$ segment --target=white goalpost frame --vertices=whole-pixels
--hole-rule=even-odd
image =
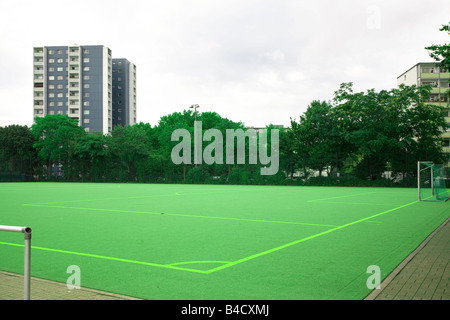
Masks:
[[[30,286],[31,270],[30,266],[31,254],[31,239],[32,229],[28,227],[20,227],[8,226],[0,225],[0,231],[23,233],[24,235],[24,293],[24,300],[30,300]]]
[[[426,168],[421,170],[421,164],[429,164],[434,165],[434,163],[430,161],[418,161],[418,168],[417,172],[418,180],[418,201],[421,201],[420,193],[421,191],[421,186],[420,188],[421,182],[421,178],[420,180],[421,175],[421,171],[429,168]],[[432,169],[432,167],[430,171],[431,173],[431,177],[430,181],[431,191],[432,196],[434,196],[434,173]]]

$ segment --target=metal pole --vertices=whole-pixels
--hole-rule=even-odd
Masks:
[[[418,201],[421,201],[420,192],[421,191],[420,188],[420,175],[421,173],[420,168],[421,170],[420,165],[420,160],[418,163],[418,168],[417,172],[418,176]]]
[[[197,111],[198,105],[195,105],[194,109],[195,111],[195,124],[197,121]],[[197,156],[198,149],[197,151],[198,147],[195,143],[195,151],[194,151]],[[195,165],[196,169],[198,165],[196,161]]]
[[[432,196],[434,196],[434,184],[435,186],[434,181],[434,164],[431,168],[431,186]]]
[[[31,228],[26,228],[24,235],[25,243],[24,248],[24,300],[30,300],[30,289],[31,267]]]
[[[195,118],[194,127],[195,129],[195,124],[197,121],[197,110],[200,106],[197,104],[193,105],[191,105],[190,108],[193,109],[194,109],[194,116]],[[195,143],[194,145],[194,154],[197,155],[197,149],[198,147]],[[197,163],[195,163],[195,167],[197,167]]]
[[[30,285],[31,267],[30,269],[31,261],[31,239],[32,229],[28,227],[20,227],[8,226],[0,225],[0,231],[14,232],[19,233],[23,233],[25,242],[24,247],[24,300],[30,300]]]

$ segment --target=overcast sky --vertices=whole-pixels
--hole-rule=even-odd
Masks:
[[[397,86],[396,77],[419,62],[432,61],[424,47],[433,44],[449,43],[449,36],[438,28],[450,21],[450,4],[448,0],[229,0],[136,0],[120,1],[112,0],[42,1],[0,0],[0,126],[15,124],[31,126],[33,113],[32,63],[34,46],[79,45],[104,45],[112,50],[113,58],[126,58],[137,66],[137,120],[156,125],[161,116],[186,109],[193,104],[200,104],[200,111],[214,111],[231,120],[244,122],[248,126],[265,126],[270,123],[288,126],[291,118],[298,119],[312,100],[330,100],[342,82],[353,82],[356,91],[391,89]]]

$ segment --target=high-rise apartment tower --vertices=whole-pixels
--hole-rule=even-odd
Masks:
[[[113,62],[111,50],[104,46],[57,46],[33,47],[33,105],[33,117],[58,114],[65,115],[78,120],[79,124],[89,133],[96,132],[107,133],[112,131],[114,125],[113,120],[120,117],[113,108],[116,99],[120,95],[114,96],[113,87],[120,86],[113,81]],[[136,123],[136,95],[135,66],[133,65],[134,78],[133,87],[127,86],[125,90],[133,90],[133,119],[127,118],[119,124],[125,125]],[[128,108],[128,103],[122,109]]]

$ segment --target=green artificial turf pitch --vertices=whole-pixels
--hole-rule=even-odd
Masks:
[[[369,266],[379,266],[382,281],[441,224],[450,216],[450,203],[418,202],[416,189],[377,188],[254,186],[57,183],[1,183],[0,188],[0,225],[29,226],[33,229],[31,276],[65,283],[72,274],[67,272],[69,266],[79,266],[82,287],[147,299],[265,300],[338,299],[364,299],[371,291],[367,286]],[[0,270],[23,274],[23,235],[0,231]]]

